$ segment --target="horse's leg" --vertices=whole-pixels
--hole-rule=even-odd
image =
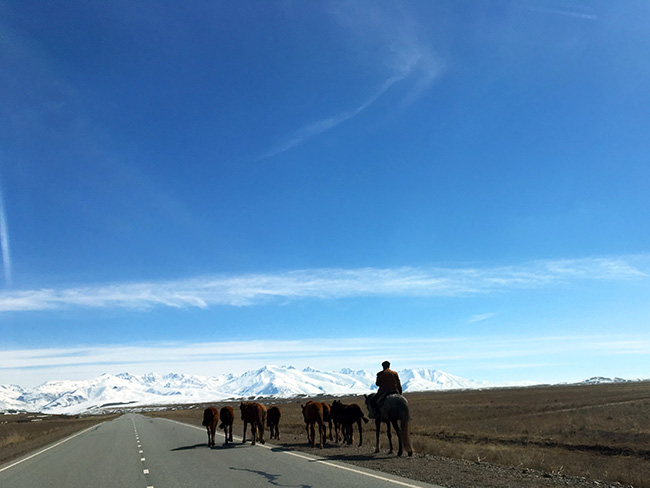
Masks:
[[[403,445],[401,433],[401,429],[398,423],[398,419],[392,419],[391,421],[397,437],[399,442],[397,455],[400,456],[403,454]]]
[[[311,447],[315,447],[315,422],[311,422],[310,425],[310,443]]]
[[[387,428],[387,433],[389,445],[389,454],[393,453],[393,447],[391,430],[391,426],[390,422],[386,422]]]
[[[376,444],[375,453],[379,453],[380,451],[380,435],[381,423],[381,419],[377,418],[375,418],[376,434]]]
[[[262,444],[263,444],[267,441],[264,440],[264,422],[257,422],[257,437]]]
[[[246,440],[247,421],[244,421],[243,435],[242,442],[243,443],[245,443],[246,442],[245,438]]]
[[[206,430],[208,439],[208,446],[211,447],[210,440],[210,433],[209,426],[206,426]]]
[[[232,421],[229,425],[229,438],[230,442],[233,442],[233,425]]]
[[[358,446],[361,447],[362,445],[362,431],[363,431],[361,419],[360,418],[357,422],[359,434],[359,442]]]
[[[326,437],[326,427],[324,423],[320,423],[319,426],[319,441],[320,439],[319,448],[321,448],[322,450]]]

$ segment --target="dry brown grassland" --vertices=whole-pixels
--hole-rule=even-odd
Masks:
[[[639,488],[650,488],[650,382],[632,382],[616,384],[576,386],[577,385],[462,391],[407,393],[412,415],[411,431],[416,453],[540,470],[546,472],[629,484]],[[281,443],[290,448],[307,444],[300,406],[307,399],[257,401],[279,405],[282,411],[280,427]],[[201,425],[203,404],[174,410],[155,412],[150,414]],[[364,444],[375,445],[373,422],[365,425]],[[363,397],[345,397],[343,402],[364,405]],[[236,414],[235,434],[241,435],[242,424]],[[386,436],[382,432],[382,447],[386,448]],[[320,401],[332,401],[331,397]]]
[[[515,466],[517,473],[525,472],[527,468],[557,475],[577,476],[632,485],[637,488],[650,488],[650,382],[581,386],[576,385],[466,391],[407,393],[412,415],[411,430],[416,455],[409,464],[424,462],[428,456],[469,460],[470,464]],[[78,417],[26,415],[0,415],[0,465],[104,420],[115,418],[117,412],[112,416]],[[308,449],[300,406],[306,398],[284,400],[256,400],[267,405],[276,404],[283,410],[280,425],[281,442],[273,442],[289,449]],[[336,459],[353,461],[357,459],[370,460],[382,455],[371,454],[374,443],[374,426],[372,422],[365,425],[363,450],[349,447],[338,448],[330,441],[322,451],[316,449],[315,454],[327,455],[329,451]],[[200,426],[204,404],[178,406],[147,413]],[[363,397],[342,397],[344,403],[358,403],[364,407]],[[242,424],[237,411],[234,434],[241,435]],[[382,432],[382,452],[386,453],[386,435]],[[316,400],[332,402],[332,396]],[[215,402],[216,407],[229,402]],[[230,403],[237,409],[239,401]],[[474,486],[468,482],[457,486]],[[359,438],[355,428],[355,442]]]
[[[117,415],[103,415],[79,417],[56,415],[26,414],[0,414],[0,465],[46,446],[58,440],[99,423],[117,417]]]

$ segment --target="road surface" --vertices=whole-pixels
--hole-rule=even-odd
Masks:
[[[223,435],[217,439],[217,448],[207,448],[207,436],[204,429],[168,420],[128,413],[115,420],[97,425],[26,457],[0,467],[0,486],[4,488],[62,487],[71,488],[170,488],[263,487],[310,488],[351,487],[394,488],[441,488],[436,486],[336,462],[327,461],[316,456],[287,450],[268,444],[253,446],[239,442],[222,447]]]

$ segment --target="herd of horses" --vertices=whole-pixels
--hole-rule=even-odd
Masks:
[[[331,404],[310,400],[301,406],[309,446],[322,448],[328,439],[337,443],[353,444],[353,430],[356,423],[359,435],[359,446],[363,445],[363,424],[369,421],[358,404],[345,404],[335,399]],[[386,396],[378,407],[375,401],[375,394],[365,395],[365,403],[370,417],[375,419],[376,441],[375,452],[380,452],[379,441],[382,422],[386,424],[389,447],[389,453],[393,453],[391,426],[395,431],[398,441],[398,456],[402,455],[404,448],[411,457],[413,452],[409,429],[410,414],[407,399],[403,396],[396,393]],[[246,434],[249,423],[251,430],[251,444],[255,445],[258,441],[264,445],[265,424],[269,430],[270,439],[280,440],[279,425],[282,411],[276,406],[267,407],[257,402],[241,402],[239,408],[244,426],[243,430],[242,443],[246,443]],[[202,426],[206,427],[209,447],[215,446],[215,436],[217,429],[224,429],[225,444],[233,442],[232,429],[235,416],[232,406],[225,406],[218,410],[214,407],[205,408]],[[318,443],[316,439],[316,429],[318,429]]]

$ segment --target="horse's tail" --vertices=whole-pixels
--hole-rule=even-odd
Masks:
[[[368,417],[367,419],[363,414],[361,417],[361,419],[365,422],[363,423],[368,423],[369,421]]]
[[[400,433],[403,447],[406,449],[408,456],[413,456],[413,448],[412,443],[410,437],[410,414],[407,406],[407,409],[402,412],[401,416],[400,429]]]
[[[204,411],[204,415],[202,423],[203,426],[208,426],[212,423],[213,415],[209,408]]]

